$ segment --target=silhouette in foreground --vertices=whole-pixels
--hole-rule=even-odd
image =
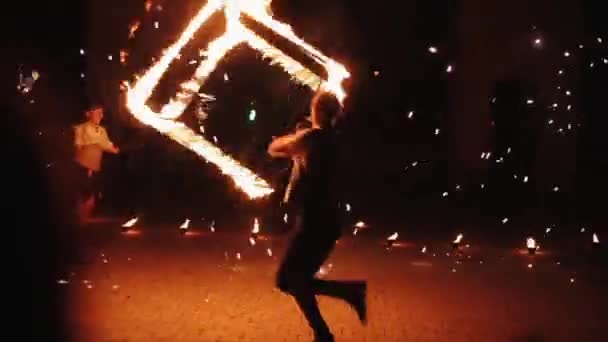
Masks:
[[[313,99],[311,105],[311,128],[298,129],[295,133],[277,138],[269,146],[268,153],[274,158],[289,158],[293,160],[292,172],[284,199],[294,207],[297,213],[295,224],[296,232],[277,273],[277,285],[280,290],[293,296],[314,332],[315,341],[334,341],[334,337],[322,316],[315,295],[325,295],[344,300],[356,311],[361,321],[365,324],[367,319],[366,295],[367,285],[365,281],[338,281],[318,279],[315,275],[328,257],[341,234],[336,202],[333,195],[332,183],[335,172],[336,154],[334,123],[341,110],[341,104],[333,95],[319,91]]]

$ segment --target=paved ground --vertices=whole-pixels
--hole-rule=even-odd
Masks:
[[[608,302],[605,279],[597,275],[598,268],[583,266],[592,262],[592,255],[575,265],[557,264],[558,254],[554,250],[532,258],[517,251],[471,245],[462,258],[455,257],[449,244],[436,242],[427,246],[426,254],[421,253],[422,244],[412,241],[386,252],[381,237],[364,232],[355,237],[349,236],[341,240],[326,269],[331,278],[368,278],[370,287],[369,298],[370,323],[367,327],[360,326],[354,313],[341,302],[320,298],[322,309],[339,341],[608,341]],[[250,249],[247,233],[209,232],[206,227],[195,222],[191,233],[182,237],[175,227],[145,225],[128,234],[121,234],[117,225],[86,227],[90,248],[96,255],[94,264],[72,268],[72,274],[60,277],[70,283],[57,285],[70,299],[70,322],[75,336],[81,341],[125,342],[146,341],[311,341],[311,334],[291,299],[273,289],[274,272],[285,245],[285,238],[266,239]],[[267,247],[272,249],[273,256],[268,255]]]

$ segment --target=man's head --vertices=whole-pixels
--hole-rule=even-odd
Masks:
[[[87,110],[86,115],[87,119],[92,122],[96,124],[100,124],[103,118],[104,114],[102,106],[96,105]]]
[[[320,128],[328,128],[332,126],[339,113],[341,112],[342,106],[336,97],[329,92],[319,91],[312,100],[311,105],[311,117],[313,125]]]

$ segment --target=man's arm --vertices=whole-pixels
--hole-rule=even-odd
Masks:
[[[106,152],[117,154],[119,153],[119,150],[113,143],[109,138],[105,129],[106,128],[102,128],[102,131],[99,144],[102,149]]]
[[[312,130],[308,129],[304,129],[292,134],[286,135],[273,140],[268,149],[268,152],[271,157],[280,158],[278,157],[287,158],[291,158],[298,155],[304,154],[308,150],[312,137]]]

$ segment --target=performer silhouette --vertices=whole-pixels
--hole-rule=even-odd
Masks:
[[[341,104],[332,94],[325,92],[318,92],[311,102],[311,114],[312,128],[301,129],[292,134],[277,138],[269,146],[268,153],[273,157],[291,158],[294,163],[289,185],[287,189],[286,198],[297,209],[296,232],[277,273],[277,287],[282,291],[293,296],[314,332],[316,342],[332,342],[334,338],[320,312],[315,295],[325,295],[344,300],[356,311],[360,320],[366,324],[367,314],[366,299],[367,285],[365,281],[338,281],[318,279],[315,275],[333,249],[341,234],[336,204],[332,189],[332,182],[335,171],[336,154],[334,122],[341,110]]]

